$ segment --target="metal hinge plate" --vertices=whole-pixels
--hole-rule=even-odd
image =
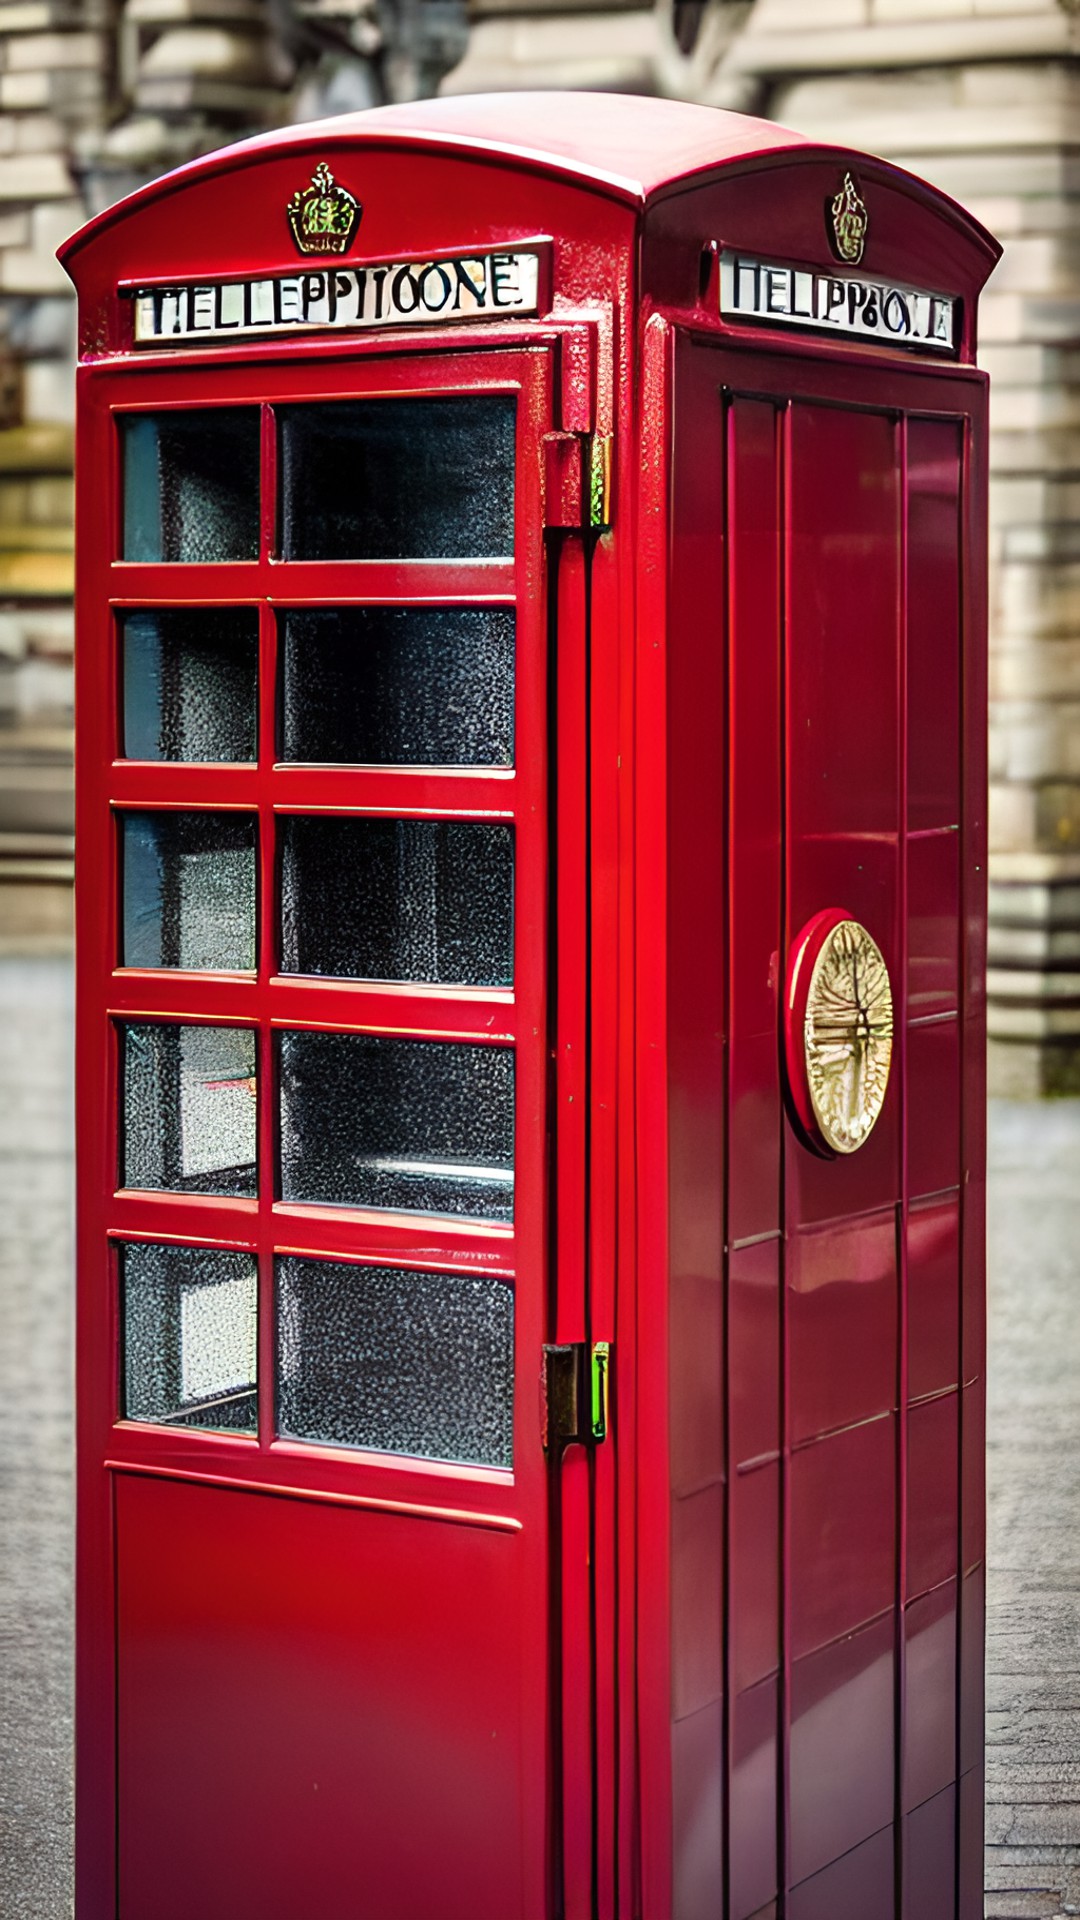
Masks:
[[[553,431],[545,436],[544,525],[553,529],[603,531],[610,527],[612,511],[612,436]]]
[[[541,1391],[541,1415],[542,1437],[545,1450],[551,1452],[572,1444],[599,1444],[608,1435],[611,1363],[611,1343],[602,1340],[589,1347],[584,1342],[544,1346]]]

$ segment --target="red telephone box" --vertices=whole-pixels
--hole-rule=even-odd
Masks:
[[[971,1920],[981,1912],[985,383],[974,367],[976,299],[998,250],[960,208],[895,167],[734,114],[623,97],[537,95],[427,103],[290,129],[199,160],[101,215],[64,252],[80,294],[79,760],[80,1459],[78,1916],[93,1920]]]

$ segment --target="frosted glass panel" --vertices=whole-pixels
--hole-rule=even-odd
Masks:
[[[123,462],[123,559],[138,562],[213,563],[256,559],[259,551],[259,410],[255,408],[215,408],[126,415],[120,418]]]
[[[511,395],[477,394],[463,397],[379,399],[279,408],[283,552],[287,560],[510,557],[513,553],[515,400]]]
[[[192,1024],[132,1023],[120,1028],[122,1060],[121,1184],[126,1187],[254,1197],[256,1189],[256,1047],[252,1030]]]
[[[247,1253],[154,1244],[128,1244],[119,1248],[123,1355],[121,1409],[123,1417],[149,1422],[254,1433],[257,1426],[257,1278],[255,1257]]]
[[[123,756],[148,761],[251,762],[256,758],[256,709],[258,618],[255,608],[141,609],[122,616],[123,682]]]
[[[511,765],[513,757],[514,617],[512,608],[352,608],[294,611],[283,615],[282,752],[287,761],[400,765]]]
[[[252,815],[164,811],[123,813],[120,817],[123,849],[122,965],[148,968],[175,967],[194,970],[250,970],[255,967],[256,827]]]
[[[503,985],[512,982],[513,884],[513,841],[511,828],[476,823],[332,818],[325,817],[282,819],[282,965],[285,972],[450,984]]]
[[[406,1209],[509,1220],[513,1212],[514,1063],[511,1049],[329,1033],[283,1032],[280,1059],[282,1198],[293,1202]]]
[[[512,1464],[513,1365],[513,1292],[506,1283],[475,1275],[411,1272],[289,1257],[278,1262],[277,1417],[279,1433],[298,1439],[508,1469]]]

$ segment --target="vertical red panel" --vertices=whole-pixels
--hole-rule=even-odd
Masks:
[[[887,1827],[791,1891],[787,1910],[789,1920],[870,1920],[870,1916],[887,1915],[893,1911],[895,1871],[893,1828]]]
[[[960,820],[961,774],[961,690],[960,489],[963,428],[961,421],[912,418],[907,425],[908,626],[907,647],[908,727],[907,823],[910,830],[956,828]]]
[[[865,1624],[894,1604],[896,1577],[896,1421],[891,1415],[824,1437],[793,1453],[790,1471],[790,1589],[792,1654],[796,1659]]]
[[[960,1395],[954,1391],[911,1407],[907,1413],[908,1445],[906,1540],[906,1595],[910,1600],[956,1575],[958,1568],[959,1491],[958,1486]]]
[[[909,1024],[907,1039],[908,1087],[907,1126],[908,1188],[912,1198],[957,1187],[960,1167],[960,1033],[957,1019],[947,1016],[943,1019]]]
[[[672,1829],[674,1876],[670,1905],[672,1920],[714,1920],[723,1910],[722,1850],[724,1797],[723,1708],[718,1701],[673,1724],[671,1737],[672,1797]]]
[[[865,925],[884,953],[896,994],[903,976],[899,910],[901,579],[899,428],[889,415],[796,403],[790,408],[786,609],[787,835],[787,937],[791,941],[811,916],[827,907],[844,908]],[[790,1226],[894,1204],[899,1196],[899,1088],[896,1075],[871,1138],[855,1156],[828,1164],[801,1149],[789,1159]]]
[[[894,1619],[891,1615],[795,1663],[792,1676],[791,1713],[791,1879],[796,1885],[892,1822],[894,1807]],[[866,1920],[890,1913],[890,1907],[869,1905],[861,1911]]]
[[[910,836],[907,845],[908,923],[908,1017],[916,1019],[955,1012],[959,1005],[960,893],[960,840],[957,832],[950,830]]]
[[[732,1249],[728,1257],[728,1335],[730,1356],[727,1393],[730,1457],[737,1467],[776,1455],[780,1446],[781,1243],[778,1236]]]
[[[791,1437],[794,1444],[892,1411],[896,1398],[898,1309],[897,1239],[895,1211],[890,1209],[795,1234],[788,1246],[786,1303],[791,1361]]]
[[[748,1470],[736,1470],[732,1475],[729,1494],[729,1595],[728,1618],[730,1686],[734,1696],[777,1672],[780,1659],[780,1462],[772,1461]]]
[[[728,410],[729,680],[730,907],[729,1070],[730,1084],[729,1241],[732,1245],[776,1231],[779,1223],[779,1072],[776,1042],[777,984],[780,970],[782,740],[777,723],[780,706],[779,480],[776,407],[765,402],[735,397]]]
[[[717,537],[723,475],[722,407],[706,361],[682,360],[677,458],[673,479],[674,562],[667,643],[668,817],[666,858],[668,959],[667,1004],[669,1241],[672,1706],[676,1755],[697,1737],[685,1724],[721,1707],[723,1688],[724,1449],[720,1418],[723,1401],[723,1359],[725,912],[723,549]],[[698,1800],[694,1834],[683,1831],[674,1856],[673,1901],[678,1920],[716,1911],[723,1894],[723,1826],[718,1783],[713,1809]],[[675,1778],[676,1805],[685,1790]]]
[[[950,1787],[905,1816],[903,1824],[904,1873],[903,1920],[956,1920],[956,1832],[957,1810],[955,1785]]]
[[[907,1218],[908,1364],[908,1397],[912,1401],[960,1383],[959,1321],[959,1202],[956,1193],[946,1197],[912,1204]]]
[[[728,1435],[729,1461],[728,1763],[731,1783],[728,1840],[729,1902],[733,1920],[740,1920],[771,1900],[781,1880],[779,1787],[783,1756],[781,1649],[781,1474],[777,1454],[781,1444],[782,1319],[780,1093],[777,1041],[777,991],[781,968],[782,858],[781,607],[779,413],[774,403],[735,395],[729,402],[727,418],[729,906],[728,1085]]]
[[[904,1615],[905,1645],[905,1697],[902,1808],[907,1813],[947,1787],[956,1777],[956,1668],[958,1583],[954,1578],[909,1604]]]
[[[779,1682],[776,1676],[734,1697],[731,1716],[730,1823],[732,1840],[730,1879],[730,1920],[747,1920],[775,1895],[778,1882],[778,1790]]]

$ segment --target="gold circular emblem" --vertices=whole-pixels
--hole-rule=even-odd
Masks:
[[[858,922],[847,918],[834,926],[825,939],[815,961],[808,988],[804,1024],[804,1041],[807,1082],[815,1118],[825,1143],[837,1153],[850,1154],[865,1143],[881,1112],[889,1079],[893,1031],[893,1003],[887,966],[877,943]]]

